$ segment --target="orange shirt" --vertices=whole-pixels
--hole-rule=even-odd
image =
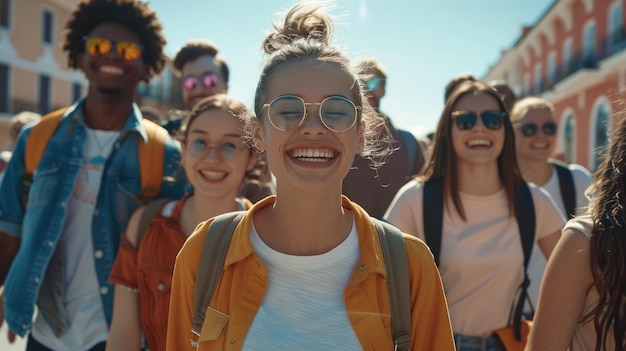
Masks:
[[[259,202],[250,209],[235,230],[227,253],[221,278],[206,314],[199,338],[192,334],[194,284],[205,236],[210,221],[200,224],[184,245],[177,258],[174,272],[167,338],[167,351],[196,350],[191,344],[192,339],[199,341],[198,350],[241,350],[247,333],[263,300],[268,280],[268,269],[255,252],[250,242],[250,229],[253,213],[263,207],[272,205],[277,197],[271,196]],[[345,302],[348,315],[357,336],[365,350],[393,350],[391,331],[390,310],[385,267],[378,236],[368,214],[362,208],[343,197],[343,207],[352,211],[355,217],[359,239],[360,258],[353,271],[351,281],[345,288]],[[404,235],[409,263],[412,312],[411,350],[454,350],[454,343],[444,294],[440,278],[431,253],[425,244],[414,236]]]
[[[176,256],[185,243],[185,234],[180,230],[179,222],[184,204],[191,195],[191,192],[176,202],[170,214],[163,216],[163,209],[173,203],[167,203],[156,213],[160,213],[150,223],[139,245],[138,251],[123,234],[118,254],[109,277],[110,281],[139,291],[141,323],[151,351],[161,351],[165,350],[166,335],[172,278]],[[252,204],[244,198],[247,209]]]

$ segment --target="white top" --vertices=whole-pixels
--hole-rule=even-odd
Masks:
[[[452,214],[444,208],[439,269],[447,299],[453,332],[467,335],[489,335],[495,330],[508,325],[511,311],[517,300],[518,289],[523,280],[523,254],[517,221],[514,215],[510,215],[505,191],[501,190],[491,196],[477,196],[461,193],[460,197],[468,221],[464,222],[454,209],[454,205],[449,201]],[[411,234],[425,240],[423,228],[423,184],[413,180],[400,189],[385,216],[390,223],[396,226],[403,232]],[[545,191],[530,184],[536,215],[536,241],[560,230],[564,223],[564,219]]]
[[[119,131],[109,131],[87,129],[87,134],[82,163],[76,179],[74,190],[68,202],[67,214],[57,250],[61,250],[63,273],[65,280],[65,290],[64,303],[68,315],[69,327],[66,333],[57,338],[53,330],[40,315],[36,318],[32,331],[34,338],[49,349],[75,351],[87,350],[99,343],[107,340],[108,330],[100,295],[111,292],[101,290],[97,278],[94,260],[102,258],[102,253],[94,252],[92,240],[92,219],[106,159],[110,155],[114,142],[119,136]]]
[[[574,183],[576,198],[576,214],[580,214],[586,211],[588,203],[588,199],[585,195],[586,190],[592,182],[592,177],[589,171],[582,166],[574,164],[569,164],[568,167],[571,171]],[[539,249],[535,246],[529,264],[528,272],[531,284],[528,290],[532,304],[536,309],[540,287],[547,261]],[[566,217],[566,212],[561,193],[558,172],[553,168],[552,177],[541,187],[548,192],[562,214]],[[530,311],[530,307],[526,305],[526,311]]]
[[[252,224],[250,233],[252,246],[269,270],[268,284],[264,299],[246,336],[242,350],[363,350],[348,317],[344,300],[344,290],[350,281],[352,272],[360,256],[356,224],[354,224],[349,235],[341,244],[324,254],[311,256],[296,256],[284,254],[272,249],[263,242]]]

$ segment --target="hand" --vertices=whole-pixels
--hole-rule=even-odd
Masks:
[[[1,328],[4,322],[4,287],[0,288],[0,328]],[[16,334],[8,328],[8,340],[10,344],[14,343],[16,338]]]

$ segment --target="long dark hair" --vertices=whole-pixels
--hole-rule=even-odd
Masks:
[[[433,142],[431,157],[420,179],[424,181],[443,181],[445,198],[451,197],[456,211],[466,221],[465,212],[460,199],[458,187],[458,177],[457,158],[454,152],[452,141],[452,135],[453,119],[451,115],[458,101],[463,97],[469,95],[486,94],[494,97],[500,108],[506,115],[503,119],[503,126],[505,134],[503,149],[497,160],[499,176],[507,195],[510,215],[514,214],[515,206],[514,195],[516,187],[521,186],[523,179],[517,163],[513,128],[508,115],[508,110],[498,93],[483,82],[467,80],[461,83],[455,88],[447,100],[436,130]],[[449,210],[447,202],[445,207]]]
[[[612,328],[612,336],[615,341],[616,350],[626,350],[626,213],[625,208],[626,182],[626,119],[623,115],[614,133],[609,153],[596,171],[594,184],[590,190],[592,197],[592,203],[590,207],[594,227],[590,241],[590,267],[594,282],[594,286],[599,296],[598,305],[583,319],[587,321],[593,320],[597,338],[595,351],[600,351]]]

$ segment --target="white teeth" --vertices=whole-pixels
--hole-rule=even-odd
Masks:
[[[331,150],[325,149],[307,149],[301,148],[303,149],[297,149],[290,151],[290,156],[299,159],[300,161],[311,162],[327,162],[335,157],[335,152]]]
[[[491,142],[487,140],[481,139],[474,139],[476,140],[472,140],[468,141],[467,145],[471,147],[478,146],[490,146],[491,144]]]
[[[123,70],[121,68],[114,66],[103,66],[101,67],[100,68],[100,72],[110,74],[119,75],[123,74]]]
[[[211,180],[219,180],[225,177],[226,173],[226,172],[206,171],[200,171],[201,174],[205,177]]]

